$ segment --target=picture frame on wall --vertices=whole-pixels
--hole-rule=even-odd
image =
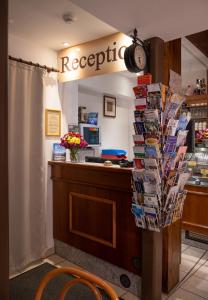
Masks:
[[[60,110],[50,109],[45,109],[45,135],[48,136],[57,137],[61,136],[61,112]]]
[[[103,98],[103,115],[107,117],[111,117],[115,118],[116,116],[116,98],[111,96],[108,96],[104,95]]]

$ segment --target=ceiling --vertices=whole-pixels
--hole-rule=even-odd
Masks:
[[[157,36],[161,37],[165,40],[169,40],[202,31],[208,29],[208,17],[207,19],[208,4],[208,0],[173,0],[145,0],[147,1],[139,0],[106,0],[104,1],[89,0],[9,0],[9,33],[34,42],[55,50],[63,49],[62,43],[66,41],[72,46],[120,31],[127,34],[136,26],[142,39]],[[70,12],[76,20],[71,24],[66,24],[62,18],[62,14]]]
[[[71,46],[75,45],[117,32],[118,30],[106,24],[79,7],[67,0],[9,0],[9,33],[34,42],[52,49],[55,50],[63,49],[64,47],[62,43],[66,41]],[[76,21],[70,24],[66,24],[62,18],[62,14],[70,12]]]
[[[140,38],[149,38],[154,36],[158,36],[165,40],[171,40],[208,29],[208,19],[207,15],[208,9],[208,0],[156,0],[128,0],[107,0],[103,1],[91,0],[70,0],[73,2],[105,22],[110,25],[116,28],[120,31],[127,34],[135,27],[138,29]]]

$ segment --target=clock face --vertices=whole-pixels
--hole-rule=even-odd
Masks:
[[[143,70],[145,69],[146,63],[146,54],[144,48],[140,45],[136,45],[135,49],[134,50],[134,60],[136,65],[138,69]]]

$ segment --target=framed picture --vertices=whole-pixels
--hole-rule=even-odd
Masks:
[[[55,136],[59,137],[61,134],[61,111],[59,110],[50,109],[46,109],[45,112],[45,135],[48,136]]]
[[[104,116],[109,117],[116,117],[116,98],[114,97],[108,96],[104,96],[103,100],[103,104],[104,110],[103,112]]]

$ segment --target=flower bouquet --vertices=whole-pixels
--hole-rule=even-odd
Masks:
[[[78,153],[79,149],[82,149],[87,147],[88,145],[87,143],[79,133],[71,132],[66,133],[61,139],[61,143],[60,144],[67,149],[69,149],[70,153],[70,158],[71,162],[77,162],[78,160]]]

